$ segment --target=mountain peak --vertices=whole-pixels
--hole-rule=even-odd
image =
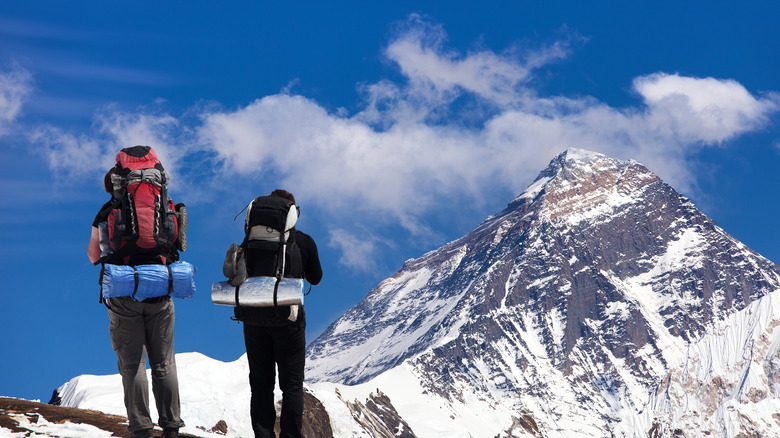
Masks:
[[[621,164],[627,165],[629,162],[612,158],[600,153],[578,148],[569,148],[561,153],[553,159],[552,159],[547,168],[542,171],[539,175],[553,176],[564,170],[597,171],[598,167],[608,166],[613,166]],[[593,165],[597,168],[593,170]]]
[[[604,160],[615,160],[601,153],[578,148],[568,148],[557,156],[556,160],[574,163],[580,162],[592,162]]]
[[[647,188],[656,184],[663,184],[657,176],[636,161],[615,159],[599,153],[577,148],[570,148],[555,157],[528,188],[509,205],[512,210],[523,204],[529,209],[529,202],[534,204],[540,220],[548,220],[563,218],[578,222],[584,218],[608,213],[622,205],[638,202]]]

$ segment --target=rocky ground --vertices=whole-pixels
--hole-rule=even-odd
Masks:
[[[43,421],[56,424],[64,424],[68,422],[76,424],[88,424],[110,433],[115,437],[130,438],[130,433],[127,427],[127,421],[126,417],[107,414],[99,411],[59,406],[15,398],[0,397],[0,436],[4,436],[2,432],[9,431],[16,436],[41,436],[39,432],[34,432],[24,426],[22,418],[33,424]],[[320,402],[310,394],[305,393],[304,436],[313,437],[332,438],[332,433],[328,416]],[[227,425],[220,421],[205,435],[212,436],[214,434],[225,435],[227,431]],[[197,437],[197,435],[181,433],[180,437]],[[279,433],[277,420],[276,432]],[[159,429],[156,434],[160,434]]]
[[[37,402],[19,399],[0,397],[0,430],[9,430],[13,433],[28,433],[33,436],[30,430],[21,426],[18,415],[23,415],[33,424],[44,419],[51,423],[62,424],[66,422],[81,424],[88,424],[109,432],[116,437],[130,437],[130,433],[127,427],[127,419],[121,416],[109,415],[98,411],[50,405]]]

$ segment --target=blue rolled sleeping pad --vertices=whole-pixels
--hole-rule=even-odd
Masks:
[[[178,298],[191,298],[195,292],[194,274],[196,270],[193,265],[185,261],[177,261],[168,266],[159,264],[139,265],[134,266],[105,264],[101,282],[103,297],[108,298],[126,296],[130,296],[137,301],[142,301],[148,298],[163,296],[169,293],[169,267],[173,278],[171,296]]]

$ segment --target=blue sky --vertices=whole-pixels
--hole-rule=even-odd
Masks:
[[[171,2],[36,1],[0,3],[0,331],[0,395],[48,401],[52,390],[78,374],[116,374],[116,358],[109,344],[107,311],[98,304],[97,269],[87,261],[86,248],[92,219],[106,199],[101,178],[122,146],[153,145],[173,176],[169,194],[189,207],[189,247],[182,257],[198,266],[196,298],[177,302],[176,351],[198,351],[219,360],[235,361],[244,351],[240,324],[230,321],[231,309],[210,304],[210,283],[221,280],[221,266],[228,244],[241,241],[242,224],[232,219],[249,200],[281,186],[295,193],[302,211],[299,227],[317,240],[326,276],[306,299],[309,342],[405,262],[470,231],[522,191],[555,155],[573,146],[640,161],[686,196],[727,231],[774,262],[780,261],[777,170],[780,165],[780,7],[770,2],[577,2],[573,1],[331,2]]]

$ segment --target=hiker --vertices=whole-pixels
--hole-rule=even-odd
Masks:
[[[118,356],[118,369],[122,379],[124,398],[132,438],[152,438],[154,425],[150,417],[148,385],[146,375],[146,357],[148,354],[151,370],[153,391],[163,438],[176,438],[180,427],[184,426],[180,413],[179,387],[174,352],[174,306],[170,293],[137,301],[131,296],[114,296],[104,299],[101,291],[101,300],[108,309],[111,344]],[[136,231],[138,241],[117,237],[113,241],[113,251],[105,251],[108,237],[101,236],[100,228],[121,222],[121,217],[137,216],[135,224],[138,228],[151,227],[144,224],[144,218],[153,217],[158,220],[155,213],[160,214],[159,201],[156,213],[153,200],[148,208],[142,196],[150,196],[165,200],[168,192],[164,189],[167,177],[153,149],[147,146],[124,148],[117,156],[117,165],[104,176],[104,189],[113,196],[101,209],[94,220],[87,253],[92,264],[101,263],[115,265],[130,265],[136,273],[135,289],[138,289],[138,265],[166,265],[172,283],[170,264],[178,258],[178,250],[170,245],[175,236],[160,238],[155,230],[153,240],[159,243],[150,246],[140,242],[146,231]],[[132,174],[131,170],[145,167],[147,162],[154,164],[153,169],[142,169],[139,186],[147,183],[148,187],[135,186],[134,197],[130,197],[133,213],[129,214],[122,206],[130,185],[125,177]],[[150,175],[162,176],[162,183],[157,185],[147,182]],[[144,195],[144,191],[162,190],[162,195]],[[163,213],[173,214],[167,206]],[[162,228],[170,228],[170,224],[163,224]],[[155,228],[161,227],[159,221]]]
[[[305,359],[305,313],[302,305],[276,305],[264,307],[251,307],[235,306],[236,319],[242,321],[249,368],[249,378],[251,391],[250,412],[253,430],[257,438],[275,437],[274,427],[276,419],[276,412],[274,404],[275,368],[279,369],[279,385],[283,394],[280,420],[281,438],[301,438],[304,398],[303,388]],[[312,285],[318,285],[322,278],[322,270],[315,241],[308,235],[291,227],[286,250],[289,262],[284,268],[284,278],[303,278]],[[253,244],[247,244],[245,251],[246,273],[249,278],[269,275],[267,257],[261,248],[253,248]],[[287,200],[287,208],[296,208],[294,195],[284,190],[273,190],[270,196],[272,201],[276,198]],[[251,230],[247,227],[247,239],[251,239]],[[261,197],[252,202],[257,205]],[[252,212],[251,206],[248,217]]]

